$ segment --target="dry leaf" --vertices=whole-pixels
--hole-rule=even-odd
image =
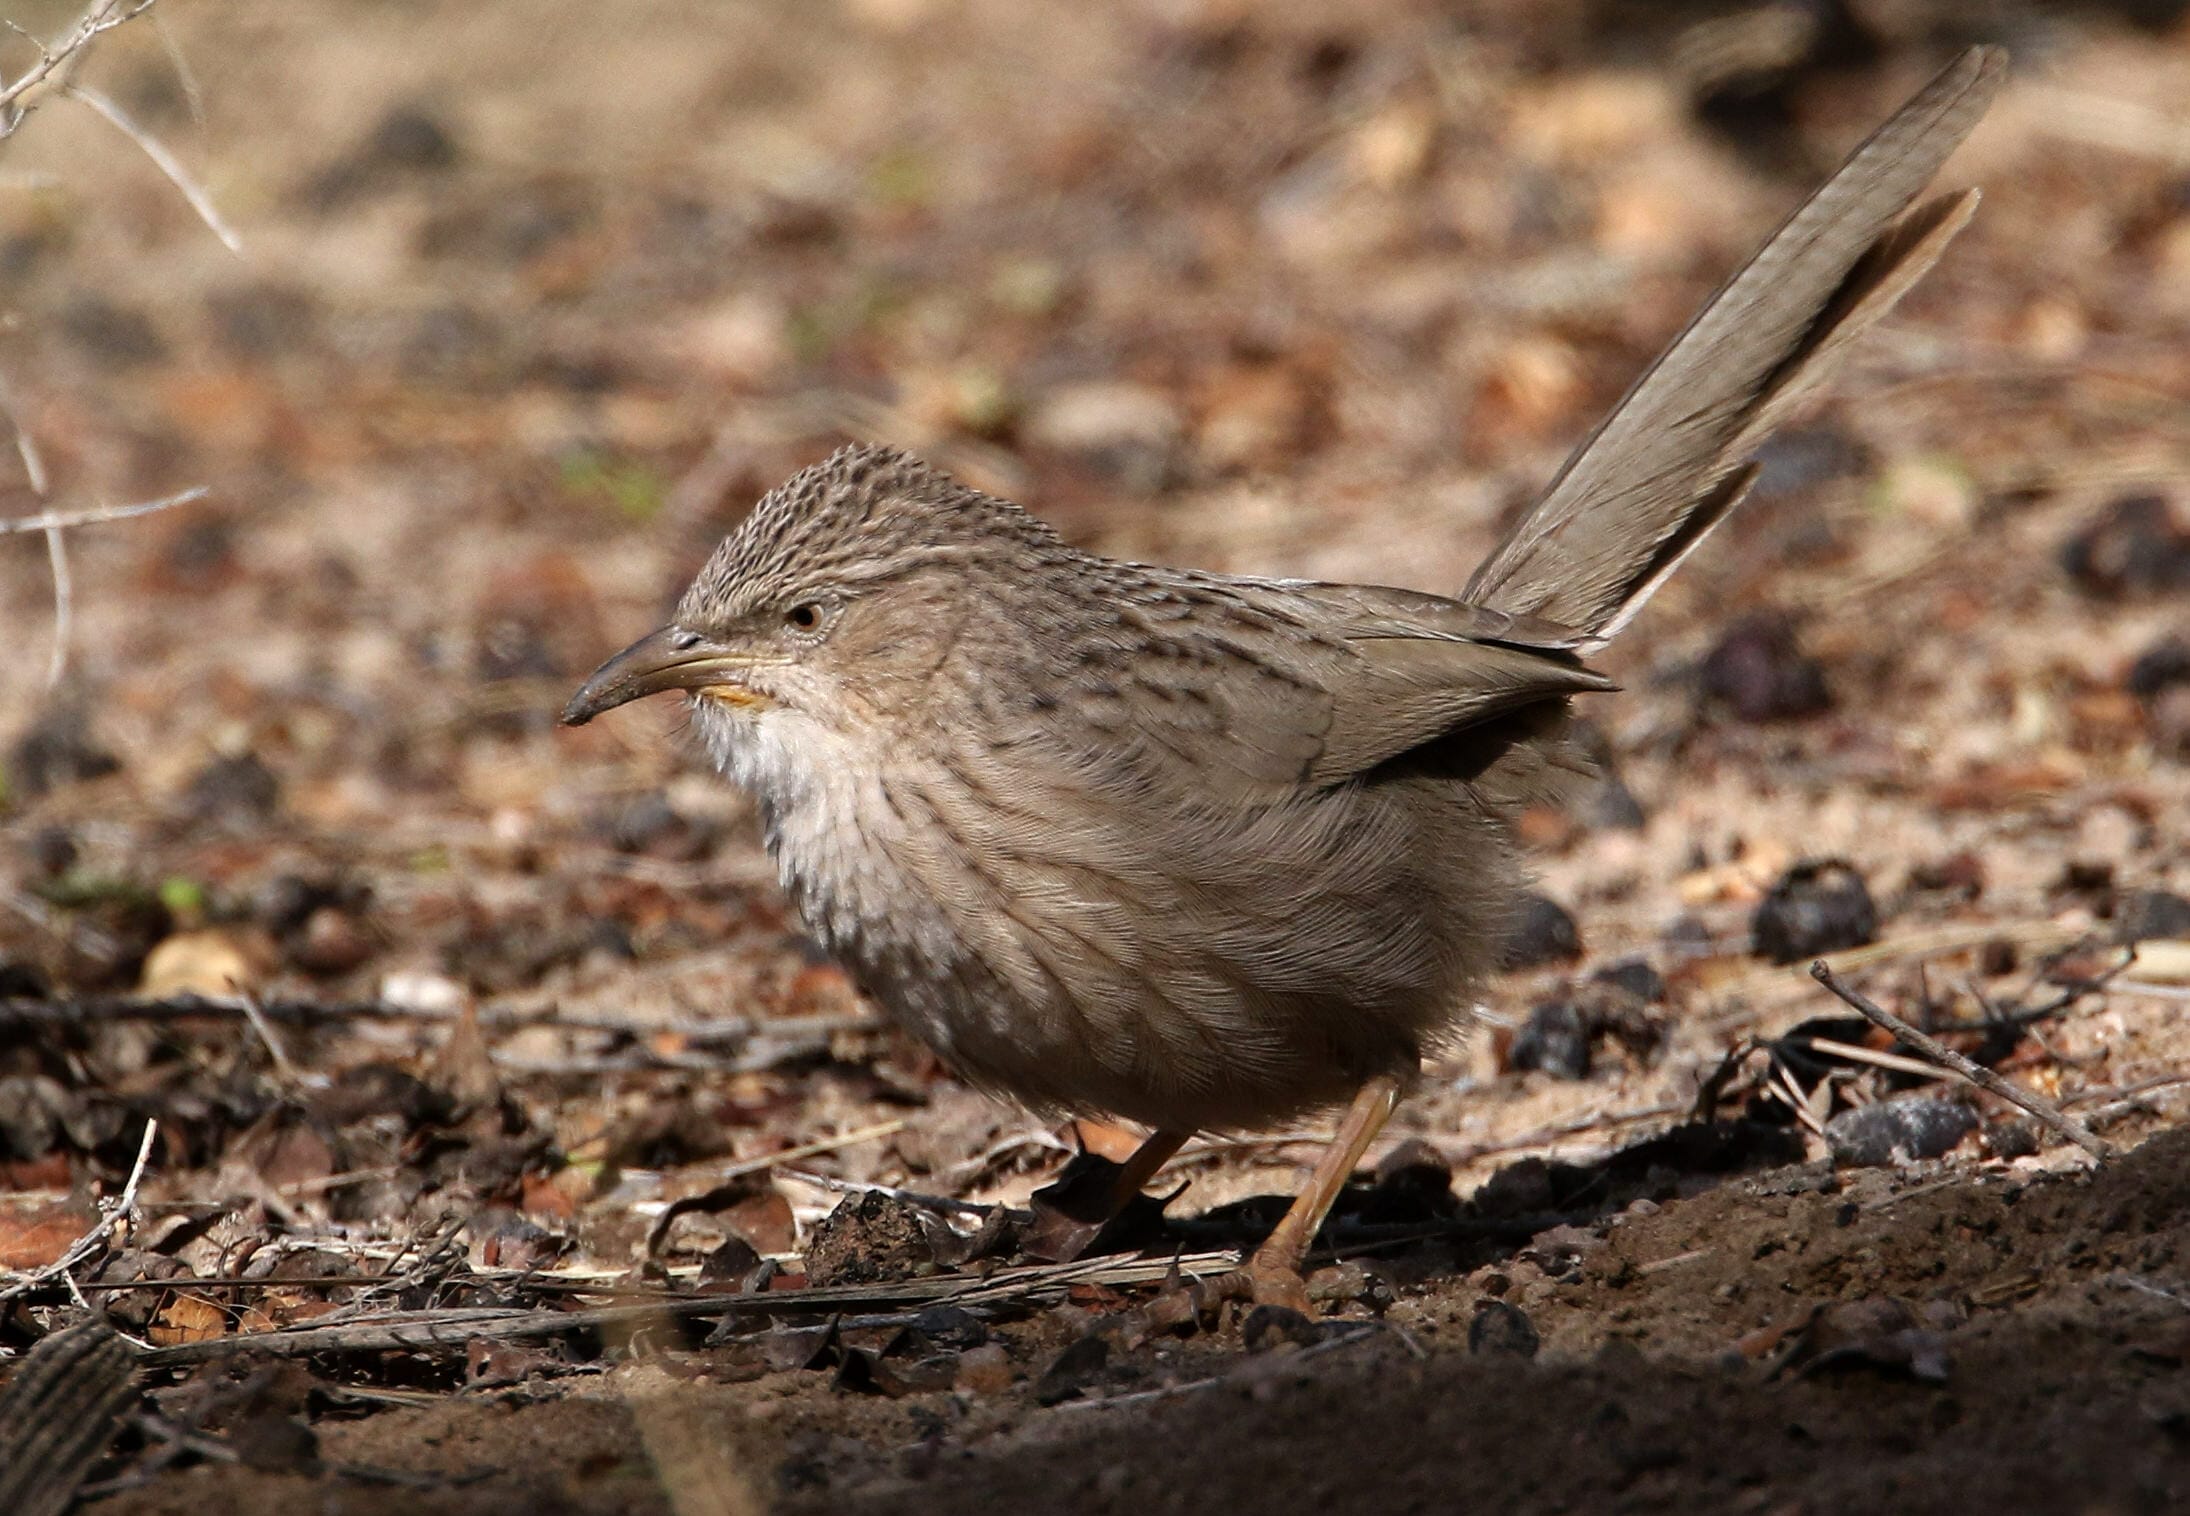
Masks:
[[[147,1338],[157,1346],[172,1346],[220,1337],[228,1331],[228,1317],[222,1309],[202,1297],[188,1294],[175,1294],[160,1312],[148,1330]]]

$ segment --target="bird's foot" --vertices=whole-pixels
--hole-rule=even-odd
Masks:
[[[1240,1267],[1211,1281],[1210,1297],[1214,1301],[1234,1300],[1261,1306],[1277,1307],[1311,1318],[1313,1312],[1305,1281],[1299,1269],[1284,1262],[1263,1259],[1259,1254],[1250,1258]]]

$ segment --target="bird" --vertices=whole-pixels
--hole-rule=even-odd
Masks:
[[[602,664],[562,712],[572,726],[652,693],[682,693],[708,756],[754,800],[766,846],[805,927],[877,1003],[972,1083],[1042,1115],[1119,1117],[1150,1134],[1072,1213],[1089,1229],[1126,1205],[1192,1134],[1259,1130],[1335,1108],[1338,1128],[1290,1208],[1235,1276],[1254,1300],[1299,1306],[1306,1254],[1343,1184],[1432,1054],[1466,1036],[1506,941],[1528,876],[1514,822],[1524,809],[1570,796],[1591,770],[1572,733],[1574,701],[1615,687],[1589,663],[1749,491],[1762,438],[1817,390],[1840,356],[1929,269],[1976,209],[1975,188],[1913,204],[1985,111],[2007,71],[2004,53],[1980,46],[1961,55],[1864,142],[1671,341],[1452,597],[1397,587],[1247,577],[1113,560],[1078,548],[1030,513],[886,446],[848,446],[768,492],[715,549],[665,624]]]

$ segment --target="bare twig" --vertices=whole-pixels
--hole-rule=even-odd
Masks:
[[[1534,1148],[1549,1148],[1568,1138],[1599,1133],[1650,1120],[1688,1115],[1692,1111],[1688,1103],[1675,1101],[1617,1111],[1595,1110],[1505,1139],[1440,1150],[1447,1161],[1456,1165]]]
[[[134,1218],[137,1191],[149,1161],[158,1128],[157,1120],[148,1118],[135,1161],[122,1191],[115,1199],[100,1203],[98,1220],[53,1263],[16,1276],[0,1292],[0,1303],[40,1289],[58,1278],[69,1283],[74,1294],[71,1271],[109,1243],[116,1224],[128,1225]]]
[[[202,126],[206,118],[204,98],[198,78],[168,24],[164,13],[156,13],[151,18],[152,29],[160,39],[176,78],[183,91],[193,122]]]
[[[2178,116],[2129,100],[2065,87],[2038,85],[2032,91],[2039,97],[2029,118],[2040,133],[2081,144],[2095,146],[2166,164],[2190,164],[2190,125]]]
[[[628,1058],[542,1060],[489,1050],[497,1070],[514,1075],[559,1076],[610,1066],[699,1068],[714,1071],[771,1068],[822,1051],[837,1034],[872,1030],[880,1024],[870,1013],[749,1019],[738,1017],[639,1022],[624,1018],[570,1014],[527,1006],[489,1005],[478,1008],[479,1023],[489,1032],[536,1028],[575,1033],[631,1037],[663,1033],[682,1038],[697,1048],[719,1048],[723,1053],[673,1058],[639,1049]],[[203,1018],[251,1019],[263,1039],[267,1027],[319,1026],[351,1020],[450,1023],[457,1013],[442,1008],[388,1000],[326,1001],[252,998],[247,1009],[244,997],[183,995],[156,998],[105,995],[61,998],[0,998],[0,1033],[118,1021],[165,1022]],[[20,911],[46,930],[61,930],[35,897],[0,891],[0,906]]]
[[[50,45],[29,37],[40,56],[21,75],[0,85],[0,141],[13,134],[37,104],[31,93],[50,80],[59,85],[77,64],[97,37],[148,11],[155,0],[95,0],[65,37]],[[25,37],[30,35],[10,22],[9,27]]]
[[[48,94],[65,94],[81,102],[138,145],[175,186],[202,221],[233,252],[241,256],[241,241],[221,216],[205,189],[166,146],[127,115],[109,96],[76,82],[74,76],[97,37],[147,12],[155,0],[93,0],[66,35],[49,45],[10,20],[0,23],[35,47],[37,58],[18,76],[0,79],[0,141],[12,135]],[[72,638],[74,592],[64,532],[70,526],[142,513],[195,498],[199,491],[112,512],[50,513],[0,524],[0,533],[37,530],[45,536],[53,588],[54,616],[46,682],[50,691],[65,677]],[[28,430],[9,412],[22,462],[34,492],[42,498],[49,492],[46,471]],[[200,106],[195,83],[171,37],[161,28],[162,37],[196,113]],[[0,393],[0,411],[8,411],[5,395]]]
[[[293,1085],[304,1082],[302,1073],[288,1056],[284,1045],[260,1007],[256,996],[239,989],[235,992],[244,1018],[266,1049],[276,1072],[282,1079]]]
[[[0,382],[0,416],[4,416],[14,431],[16,448],[32,490],[42,498],[48,492],[48,475],[41,452],[28,428],[24,426],[16,412],[10,387]]]
[[[224,1336],[152,1350],[143,1357],[148,1365],[179,1365],[246,1353],[291,1357],[325,1353],[391,1351],[462,1353],[470,1342],[536,1340],[587,1331],[622,1333],[661,1322],[729,1316],[829,1315],[862,1310],[894,1311],[946,1303],[968,1307],[1055,1303],[1075,1284],[1119,1286],[1160,1284],[1177,1268],[1188,1274],[1221,1272],[1237,1266],[1237,1253],[1192,1254],[1178,1260],[1096,1259],[1079,1263],[1003,1270],[992,1276],[935,1276],[892,1283],[682,1298],[573,1311],[470,1307],[392,1313],[337,1325],[312,1325]]]
[[[1949,1071],[1927,1062],[1888,1052],[1881,1052],[1858,1044],[1841,1042],[1823,1038],[1808,1037],[1787,1039],[1793,1044],[1822,1057],[1862,1063],[1919,1078],[1940,1079],[1951,1077]]]
[[[137,517],[165,510],[203,498],[209,491],[200,485],[173,495],[127,505],[90,507],[73,510],[47,511],[29,516],[0,519],[0,535],[24,532],[71,528]]]
[[[53,617],[46,683],[49,691],[58,687],[66,671],[72,631],[73,609],[73,585],[63,531],[59,526],[49,526],[44,531],[53,590]]]
[[[66,672],[73,616],[73,588],[63,533],[69,527],[146,514],[196,499],[206,492],[201,488],[157,500],[120,507],[98,507],[66,512],[44,512],[28,517],[0,519],[0,535],[37,530],[46,538],[53,589],[54,619],[47,673],[47,688],[57,687]],[[34,489],[43,496],[46,478],[42,460],[27,430],[11,417],[19,453]]]
[[[1949,1071],[2024,1110],[2043,1125],[2101,1159],[2112,1156],[2115,1148],[2047,1099],[2014,1084],[1947,1047],[1882,1008],[1838,979],[1823,959],[1812,964],[1811,975],[1830,992],[1890,1034]]]
[[[2114,1276],[2116,1282],[2124,1286],[2169,1302],[2185,1309],[2190,1309],[2190,1299],[2181,1294],[2134,1275],[2118,1274]]]
[[[903,1117],[893,1119],[807,1142],[775,1153],[733,1163],[714,1176],[718,1182],[770,1170],[782,1164],[834,1151],[863,1141],[874,1140],[894,1135],[905,1128],[908,1123]]]
[[[54,621],[48,667],[47,689],[57,688],[66,668],[72,614],[73,594],[64,539],[60,526],[49,526],[44,529],[54,590]],[[48,492],[48,475],[34,437],[15,412],[7,384],[0,382],[0,419],[6,419],[14,434],[16,449],[31,488],[42,499]]]
[[[163,143],[128,116],[109,96],[84,86],[70,83],[59,86],[60,91],[90,108],[136,144],[177,189],[192,209],[229,251],[240,258],[245,254],[241,239],[220,214],[207,191]]]

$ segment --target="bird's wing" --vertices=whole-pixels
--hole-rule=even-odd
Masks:
[[[1435,739],[1524,707],[1582,692],[1611,690],[1613,682],[1569,657],[1555,657],[1524,647],[1458,640],[1384,637],[1357,642],[1358,665],[1334,691],[1330,725],[1307,777],[1314,783],[1335,783],[1367,771]]]
[[[1120,611],[1120,636],[1081,640],[1070,676],[1026,731],[1052,736],[1050,762],[1074,763],[1087,778],[1251,803],[1278,799],[1299,786],[1338,784],[1439,736],[1527,705],[1614,686],[1568,651],[1582,635],[1574,629],[1399,588],[1193,577],[1191,612],[1167,616],[1172,599]]]
[[[1294,593],[1317,604],[1324,620],[1343,637],[1345,655],[1326,675],[1333,702],[1321,749],[1306,774],[1311,783],[1334,783],[1361,773],[1458,729],[1494,719],[1518,708],[1583,692],[1610,690],[1614,682],[1582,664],[1573,650],[1585,635],[1572,627],[1409,590],[1360,585],[1299,585]]]

